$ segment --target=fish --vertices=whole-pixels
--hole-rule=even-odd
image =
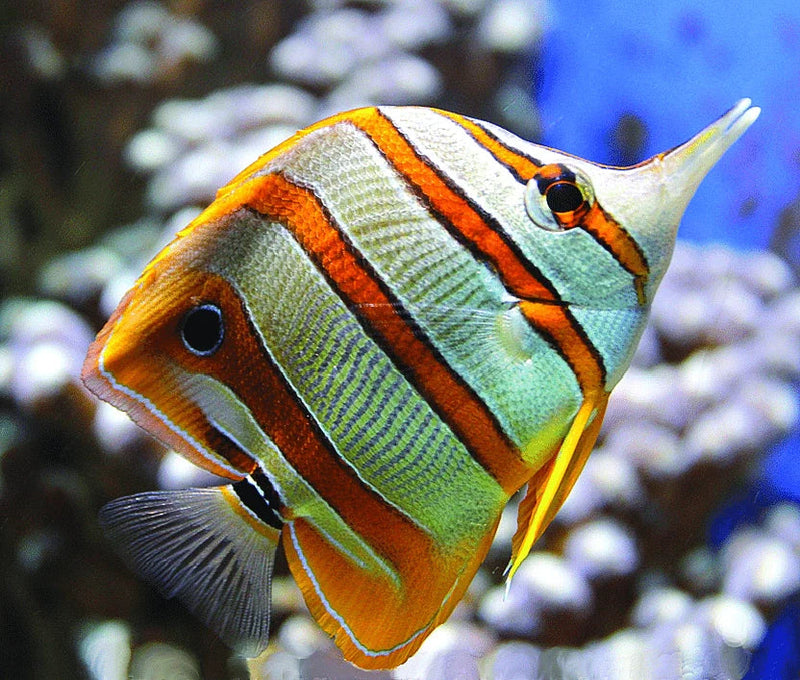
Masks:
[[[393,668],[405,661],[452,612],[487,554],[505,505],[525,486],[506,575],[508,584],[569,493],[597,439],[610,393],[629,365],[659,283],[668,265],[683,212],[707,172],[756,119],[760,110],[745,99],[686,143],[632,167],[611,167],[528,142],[496,125],[427,107],[370,107],[337,114],[302,130],[258,159],[219,190],[214,201],[151,261],[90,345],[81,376],[89,391],[125,412],[146,431],[197,465],[230,481],[218,487],[146,492],[114,500],[101,510],[100,522],[129,564],[168,597],[177,597],[239,654],[255,657],[269,644],[271,577],[279,546],[311,613],[352,664],[369,669]]]

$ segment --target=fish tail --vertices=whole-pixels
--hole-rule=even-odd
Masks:
[[[245,656],[256,656],[268,646],[271,582],[274,558],[280,536],[280,523],[274,510],[259,496],[262,506],[258,506],[252,496],[252,482],[247,478],[235,484],[213,488],[147,492],[114,500],[102,508],[99,519],[106,533],[132,567],[168,598],[176,597],[237,652]]]

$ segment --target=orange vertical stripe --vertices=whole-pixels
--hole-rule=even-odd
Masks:
[[[595,238],[604,248],[610,252],[623,268],[634,276],[636,290],[642,304],[642,292],[649,272],[649,268],[640,247],[629,233],[595,201],[586,214],[582,216],[575,226],[582,228]],[[505,145],[472,120],[454,113],[436,110],[439,114],[452,120],[465,129],[479,144],[485,148],[501,163],[510,169],[520,181],[526,182],[531,180],[543,166],[535,161]]]
[[[557,292],[535,268],[533,264],[525,261],[514,244],[503,238],[501,224],[489,225],[486,220],[455,187],[447,183],[425,159],[420,157],[392,123],[375,109],[364,109],[352,113],[349,118],[371,138],[385,157],[406,179],[440,219],[444,227],[482,259],[491,263],[502,279],[509,292],[522,299],[545,300],[554,300],[558,298]]]
[[[441,110],[436,110],[439,114],[452,120],[465,129],[479,144],[485,148],[501,163],[510,169],[520,181],[527,182],[533,177],[543,165],[509,148],[475,122],[461,115]]]
[[[594,238],[601,245],[608,250],[621,266],[634,277],[634,284],[640,304],[644,304],[644,288],[649,272],[649,268],[642,251],[638,244],[629,233],[625,230],[595,202],[582,221],[580,226]]]
[[[346,243],[313,193],[277,175],[268,175],[254,181],[246,204],[263,215],[287,226],[339,293],[369,325],[368,330],[411,383],[445,421],[474,457],[498,482],[508,493],[513,493],[530,476],[531,470],[521,459],[519,450],[509,440],[485,405],[451,369],[425,339],[409,325],[397,300],[382,288],[374,273],[368,271],[364,262]]]
[[[585,395],[603,390],[605,381],[605,373],[602,358],[583,333],[577,321],[573,319],[566,308],[556,305],[526,301],[518,303],[523,314],[532,325],[544,333],[571,367],[578,381],[581,391]]]

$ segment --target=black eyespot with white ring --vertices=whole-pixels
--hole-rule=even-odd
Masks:
[[[203,303],[189,310],[184,317],[180,327],[180,334],[184,345],[188,351],[197,356],[209,356],[214,354],[222,344],[225,333],[223,317],[220,307],[212,303]]]

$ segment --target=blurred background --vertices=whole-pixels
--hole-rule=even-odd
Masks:
[[[137,1],[34,0],[0,5],[0,609],[0,678],[255,678],[505,679],[550,678],[796,678],[800,673],[800,484],[797,387],[800,363],[800,4],[786,0],[639,3],[632,0],[361,0]],[[364,673],[344,663],[307,614],[284,564],[277,565],[272,645],[256,660],[237,659],[176,602],[165,601],[120,562],[97,528],[97,510],[111,498],[143,490],[201,484],[204,478],[173,453],[162,450],[120,414],[87,395],[77,378],[87,345],[149,258],[239,170],[297,129],[335,111],[373,103],[434,105],[495,122],[525,137],[602,163],[631,164],[683,142],[744,96],[763,108],[762,116],[703,182],[684,219],[672,268],[665,280],[633,367],[614,393],[599,445],[567,504],[503,597],[501,573],[508,558],[516,508],[510,506],[492,550],[463,603],[411,661],[394,672]]]

